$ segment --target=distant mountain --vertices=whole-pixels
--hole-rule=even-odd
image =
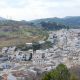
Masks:
[[[0,17],[0,20],[7,20],[7,19]]]
[[[80,16],[67,16],[65,17],[63,18],[71,18],[80,17]]]
[[[62,25],[70,26],[70,28],[80,28],[80,16],[66,16],[68,17],[61,18],[53,17],[55,18],[50,18],[40,19],[29,21],[31,23],[37,24],[43,21],[53,21],[57,23],[64,24]]]
[[[28,21],[22,20],[20,21],[22,22],[26,22]]]

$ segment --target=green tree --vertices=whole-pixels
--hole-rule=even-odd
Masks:
[[[52,76],[52,79],[54,75],[55,79],[56,80],[70,80],[70,76],[71,76],[69,69],[67,69],[67,66],[61,63],[62,64],[60,64],[55,68],[57,69],[52,70],[51,78]],[[53,74],[54,72],[55,74],[56,75]],[[55,78],[55,76],[56,76],[56,77]]]
[[[30,53],[30,56],[28,61],[31,61],[32,57],[32,53]]]
[[[42,79],[43,80],[50,80],[51,78],[51,71],[46,72],[43,76]]]
[[[73,74],[72,73],[70,80],[77,80]]]
[[[42,80],[70,80],[70,76],[71,76],[69,69],[67,69],[67,66],[61,63],[62,64],[59,64],[56,68],[49,72],[48,73],[46,72],[42,78]]]

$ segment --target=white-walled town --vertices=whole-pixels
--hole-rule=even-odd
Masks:
[[[49,71],[55,68],[58,64],[62,63],[66,65],[69,68],[71,68],[78,65],[79,67],[80,65],[80,29],[60,29],[62,30],[53,31],[49,31],[49,39],[48,37],[47,41],[51,41],[51,43],[53,43],[52,47],[48,49],[41,49],[34,51],[33,48],[31,49],[25,50],[27,51],[22,51],[19,49],[15,51],[16,47],[16,46],[7,47],[3,47],[2,50],[1,52],[0,50],[0,78],[2,78],[4,80],[27,80],[25,79],[30,80],[32,77],[33,79],[47,71]],[[25,45],[29,47],[32,47],[33,46],[33,43],[26,43]],[[46,43],[44,42],[46,41],[40,41],[37,43],[42,44]]]

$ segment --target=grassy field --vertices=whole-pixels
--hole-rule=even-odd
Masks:
[[[9,38],[0,38],[0,48],[7,46],[15,46],[22,45],[26,43],[34,42],[38,42],[40,40],[47,40],[48,36],[48,31],[37,31],[31,32],[25,31],[27,32],[22,32],[25,34],[20,34],[19,32],[18,37],[15,33],[13,34],[14,33],[11,34],[7,33],[9,34]],[[7,35],[6,33],[5,35]],[[23,30],[22,29],[22,31],[23,31]],[[32,33],[33,33],[33,34],[32,35]],[[23,37],[23,35],[24,35],[24,36]]]
[[[42,40],[46,38],[46,36],[41,35],[39,36],[33,37],[29,37],[25,38],[27,37],[14,38],[7,38],[9,39],[6,38],[0,39],[0,48],[7,46],[17,46],[21,45],[32,42],[39,42],[37,41]]]

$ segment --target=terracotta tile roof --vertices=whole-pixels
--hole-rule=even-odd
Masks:
[[[9,74],[4,74],[1,76],[7,77],[8,75]]]
[[[34,52],[33,55],[33,56],[36,55],[41,55],[43,54],[39,53]]]
[[[12,75],[16,77],[27,77],[28,75],[26,71],[15,71],[11,73],[13,74]]]

